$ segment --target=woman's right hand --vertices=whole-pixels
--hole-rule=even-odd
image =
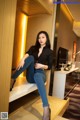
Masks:
[[[19,63],[16,69],[17,70],[18,70],[23,67],[25,62],[23,58]]]

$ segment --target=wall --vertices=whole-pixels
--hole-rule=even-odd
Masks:
[[[77,52],[80,51],[80,36],[77,41]],[[76,54],[76,61],[80,62],[80,53],[78,54]]]
[[[27,15],[20,11],[22,10],[18,9],[17,8],[16,17],[15,29],[14,42],[14,46],[13,50],[14,48],[13,55],[13,61],[12,68],[15,69],[23,56],[24,56],[25,52],[26,41],[27,29],[28,18]]]
[[[80,51],[80,36],[77,41],[77,52]]]
[[[27,41],[27,51],[30,47],[30,46],[35,44],[36,40],[37,33],[42,30],[47,31],[49,35],[50,39],[51,45],[53,45],[53,36],[52,38],[53,30],[53,15],[43,14],[38,14],[40,15],[35,15],[31,17],[29,17],[28,22],[28,26]]]
[[[73,21],[71,17],[67,11],[68,10],[62,9],[60,11],[59,25],[58,34],[58,41],[57,45],[58,43],[57,48],[61,47],[65,48],[69,50],[69,58],[67,59],[71,60],[72,58],[73,47],[73,43],[74,39],[76,41],[78,38],[77,37],[72,30],[73,25]]]
[[[9,99],[9,94],[11,74],[12,57],[13,46],[14,34],[15,21],[16,7],[17,0],[0,0],[0,112],[6,112],[8,111]]]

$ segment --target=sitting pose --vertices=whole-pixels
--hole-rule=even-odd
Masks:
[[[43,120],[50,120],[50,110],[51,112],[47,97],[46,92],[45,86],[44,84],[46,80],[45,71],[43,70],[47,70],[51,69],[53,62],[53,52],[50,48],[50,42],[49,38],[48,33],[44,31],[40,31],[37,36],[35,45],[30,48],[26,53],[24,57],[22,58],[15,71],[13,75],[12,76],[11,86],[10,90],[12,90],[13,87],[17,77],[25,70],[27,70],[26,77],[28,82],[31,83],[35,83],[37,85],[39,93],[41,97],[43,105]]]

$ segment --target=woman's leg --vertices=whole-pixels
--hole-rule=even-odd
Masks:
[[[29,83],[35,83],[34,78],[34,62],[32,62],[27,69],[26,74],[26,78]]]
[[[25,62],[23,67],[18,70],[15,71],[11,78],[14,79],[16,79],[24,70],[28,69],[29,66],[30,68],[31,75],[33,78],[34,74],[34,57],[33,56],[29,56],[29,57],[25,59]]]
[[[33,56],[29,56],[29,57],[25,59],[25,62],[23,67],[18,70],[15,71],[11,78],[12,78],[10,90],[11,91],[14,85],[16,80],[15,80],[24,70],[28,69],[29,66],[30,75],[28,75],[32,77],[29,79],[30,84],[31,83],[34,83],[34,57]],[[31,80],[31,78],[32,78],[32,79]]]
[[[38,90],[42,100],[43,104],[43,120],[50,120],[50,110],[48,101],[45,87],[44,83],[46,78],[44,74],[45,73],[41,73],[37,72],[34,74],[34,78],[36,85],[37,83]]]
[[[45,87],[44,83],[46,78],[44,74],[45,73],[41,73],[37,72],[34,74],[34,80],[37,85],[39,93],[41,97],[43,105],[43,107],[48,106],[49,106],[47,96]]]

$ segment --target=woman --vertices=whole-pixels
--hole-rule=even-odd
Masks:
[[[46,78],[44,70],[49,69],[51,69],[53,61],[53,52],[50,48],[50,42],[49,38],[48,33],[44,31],[40,31],[37,36],[35,45],[30,48],[26,53],[24,57],[22,59],[17,67],[15,72],[12,76],[12,86],[10,90],[12,90],[13,87],[16,80],[15,80],[26,68],[27,70],[27,72],[26,77],[28,82],[31,83],[36,83],[36,84],[38,88],[39,93],[41,97],[43,105],[43,120],[50,120],[50,109],[46,93],[46,91],[44,83],[46,80]]]

